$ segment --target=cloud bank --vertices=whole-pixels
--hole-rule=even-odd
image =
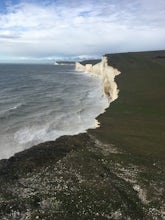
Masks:
[[[11,61],[28,61],[33,60],[38,61],[58,59],[75,59],[81,57],[97,57],[103,54],[108,53],[123,52],[132,51],[165,49],[165,0],[155,0],[121,0],[96,0],[80,1],[75,0],[37,1],[8,0],[1,3],[0,18],[0,61],[10,60]]]

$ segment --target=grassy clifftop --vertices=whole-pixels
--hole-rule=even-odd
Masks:
[[[112,103],[110,107],[105,114],[99,117],[102,126],[98,129],[91,132],[96,135],[103,141],[110,142],[118,145],[123,149],[131,153],[134,153],[138,155],[149,155],[152,157],[165,158],[165,123],[164,125],[165,117],[165,75],[165,51],[155,51],[153,52],[141,52],[133,53],[111,54],[107,54],[109,65],[116,67],[121,71],[121,75],[117,76],[116,79],[120,91],[118,100]]]
[[[165,177],[165,164],[164,160],[165,154],[165,132],[164,118],[165,106],[164,102],[165,98],[165,76],[164,51],[156,52],[132,53],[107,55],[109,64],[118,68],[123,73],[116,78],[120,91],[119,98],[114,102],[111,105],[104,114],[99,117],[99,121],[101,121],[101,127],[95,130],[91,130],[86,134],[81,134],[73,136],[64,136],[54,141],[43,143],[19,153],[7,160],[0,160],[0,219],[30,219],[67,220],[71,219],[94,220],[106,220],[110,219],[117,220],[140,220],[165,219],[165,191],[164,187]]]

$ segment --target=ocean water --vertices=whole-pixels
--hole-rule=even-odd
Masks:
[[[88,75],[88,74],[76,72],[73,66],[44,65],[18,64],[0,64],[0,159],[4,158],[8,158],[18,152],[45,141],[54,140],[63,135],[68,135],[77,134],[81,132],[85,132],[88,128],[95,128],[95,118],[108,106],[108,102],[102,95],[102,87],[100,79]]]

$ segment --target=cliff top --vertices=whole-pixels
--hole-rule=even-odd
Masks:
[[[128,60],[127,61],[127,62],[132,63],[134,63],[135,57],[141,57],[142,59],[151,60],[155,60],[155,61],[163,64],[165,59],[165,50],[162,50],[158,51],[153,51],[135,52],[119,53],[111,54],[107,54],[103,55],[106,56],[108,61],[108,65],[110,65],[116,68],[117,67],[119,67],[122,61],[123,57]],[[100,60],[102,59],[98,59],[94,60],[84,60],[80,62],[79,63],[83,65],[90,64],[94,65],[102,61]]]
[[[80,62],[80,64],[84,65],[89,64],[95,65],[96,64],[102,61],[100,60],[102,59],[98,59],[96,60],[85,60]]]

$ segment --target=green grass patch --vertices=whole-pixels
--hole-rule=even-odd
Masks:
[[[116,79],[118,86],[120,90],[119,97],[107,110],[105,114],[102,115],[98,118],[101,123],[101,128],[94,130],[89,132],[95,135],[104,142],[108,143],[112,143],[131,153],[138,155],[145,155],[158,158],[165,158],[165,113],[165,65],[161,65],[165,59],[161,58],[161,62],[159,62],[159,58],[155,58],[164,55],[165,51],[157,51],[155,52],[128,53],[107,55],[109,60],[109,64],[116,67],[121,71],[121,75],[117,76]]]

